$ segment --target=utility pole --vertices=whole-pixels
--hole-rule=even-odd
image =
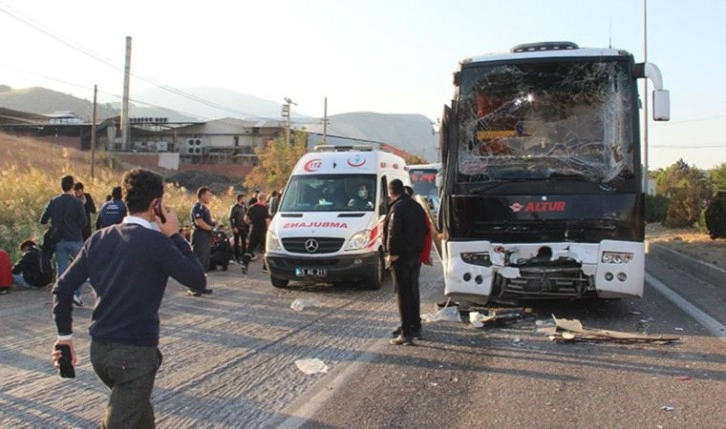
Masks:
[[[646,195],[648,192],[649,177],[648,166],[648,147],[649,143],[648,134],[648,122],[649,118],[648,111],[648,102],[649,98],[648,89],[648,80],[647,78],[643,80],[644,82],[644,92],[643,127],[644,159],[643,163],[644,165],[643,190]],[[644,61],[646,64],[648,60],[647,51],[647,0],[643,0],[644,38]]]
[[[327,144],[327,127],[328,123],[327,114],[327,97],[325,97],[324,100],[324,108],[323,129],[323,140],[322,144],[324,145]]]
[[[95,177],[94,173],[95,169],[95,158],[96,136],[97,107],[97,85],[94,85],[93,108],[92,122],[91,131],[91,179],[93,180]]]
[[[286,143],[290,145],[290,126],[291,128],[290,122],[291,110],[290,105],[298,105],[289,98],[284,98],[285,103],[282,107],[282,117],[286,119]]]
[[[130,71],[131,52],[132,40],[131,36],[126,36],[126,43],[125,65],[124,74],[124,82],[122,108],[121,124],[122,132],[122,150],[126,151],[130,150],[130,137],[129,104]]]

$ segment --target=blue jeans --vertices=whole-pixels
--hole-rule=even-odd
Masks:
[[[71,260],[77,256],[83,245],[83,241],[72,241],[60,240],[56,245],[56,257],[57,279],[65,272],[69,265]],[[80,298],[81,293],[79,287],[74,294]]]
[[[25,288],[31,288],[31,287],[25,280],[22,273],[18,274],[12,274],[14,283],[18,286]]]

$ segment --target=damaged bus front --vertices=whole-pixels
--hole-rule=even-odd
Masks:
[[[655,121],[669,119],[669,93],[663,90],[660,72],[651,63],[636,64],[628,52],[611,49],[584,49],[566,41],[515,46],[509,53],[464,60],[455,74],[456,91],[451,108],[445,111],[441,134],[441,158],[444,165],[440,224],[443,234],[443,260],[447,296],[484,304],[491,299],[560,298],[642,296],[644,276],[644,204],[640,150],[637,78],[649,78],[654,82],[653,111]]]

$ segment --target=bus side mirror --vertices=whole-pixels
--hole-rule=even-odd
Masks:
[[[670,99],[668,90],[653,90],[653,120],[658,121],[670,121]]]

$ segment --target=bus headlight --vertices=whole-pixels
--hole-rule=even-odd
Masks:
[[[369,241],[370,230],[364,230],[354,235],[350,240],[345,250],[347,251],[360,250],[365,249]]]
[[[266,250],[282,250],[282,248],[277,235],[274,231],[270,230],[268,230],[266,237]]]
[[[467,263],[480,266],[491,267],[492,263],[490,257],[489,252],[465,252],[460,255],[462,260]]]
[[[633,257],[633,253],[619,252],[612,252],[606,251],[603,252],[601,262],[611,264],[626,264],[630,262]]]

